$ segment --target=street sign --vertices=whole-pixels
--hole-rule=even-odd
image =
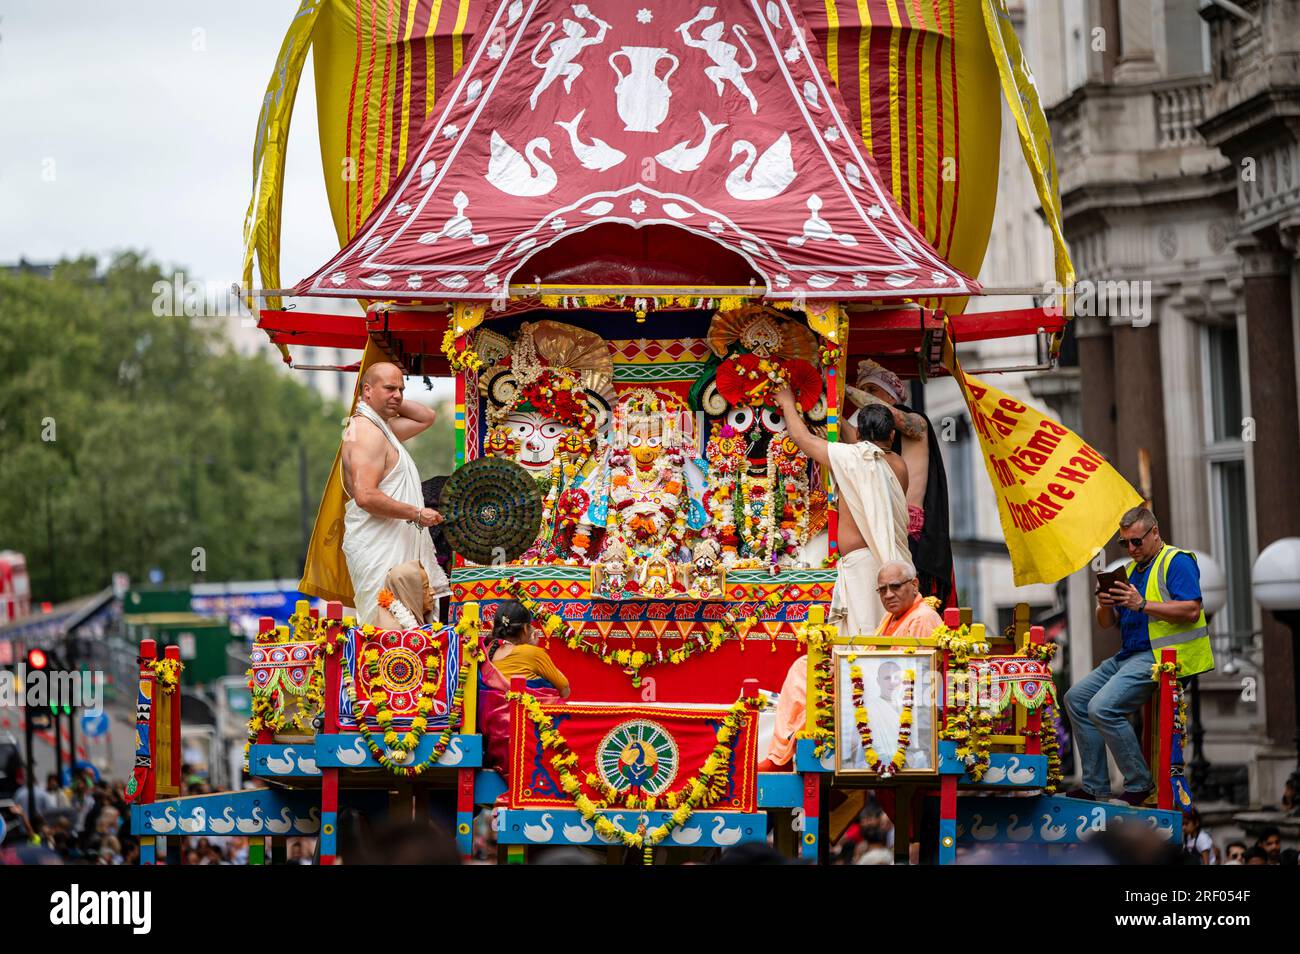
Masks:
[[[81,720],[82,731],[87,738],[100,738],[108,733],[110,725],[109,715],[105,712],[101,711],[97,713],[87,712],[83,713]]]
[[[124,597],[129,590],[130,586],[130,580],[129,575],[123,572],[115,572],[112,576],[112,587],[116,598],[120,600]]]

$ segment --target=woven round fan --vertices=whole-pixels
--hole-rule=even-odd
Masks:
[[[439,509],[444,517],[444,533],[452,548],[468,560],[481,565],[514,561],[534,543],[540,530],[543,502],[537,483],[520,464],[507,458],[486,457],[468,462],[451,474],[442,490]]]

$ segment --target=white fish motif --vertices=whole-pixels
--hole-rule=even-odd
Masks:
[[[700,110],[698,114],[703,126],[704,132],[699,144],[690,146],[690,140],[682,140],[675,145],[655,155],[656,161],[665,168],[676,173],[682,173],[697,170],[707,156],[713,140],[717,133],[726,128],[728,123],[714,123]]]
[[[564,129],[567,133],[572,150],[584,168],[595,171],[605,171],[618,165],[626,159],[626,153],[612,147],[602,139],[593,136],[590,143],[583,143],[578,132],[579,125],[585,114],[585,108],[578,112],[571,121],[557,121],[556,125]]]

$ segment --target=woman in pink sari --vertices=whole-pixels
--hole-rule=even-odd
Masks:
[[[479,668],[478,709],[485,746],[485,767],[493,768],[507,777],[510,730],[510,703],[506,697],[512,678],[526,678],[527,691],[541,702],[555,702],[570,696],[568,679],[558,670],[545,649],[535,645],[531,614],[520,602],[509,600],[498,604],[491,634],[484,641],[486,660]]]

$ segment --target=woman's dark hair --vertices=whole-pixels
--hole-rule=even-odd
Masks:
[[[889,440],[895,428],[893,415],[889,408],[878,404],[869,404],[858,411],[856,418],[856,426],[860,439],[875,442]]]
[[[506,600],[498,604],[491,635],[491,640],[504,640],[517,643],[527,631],[532,621],[531,612],[521,603],[514,600]]]

